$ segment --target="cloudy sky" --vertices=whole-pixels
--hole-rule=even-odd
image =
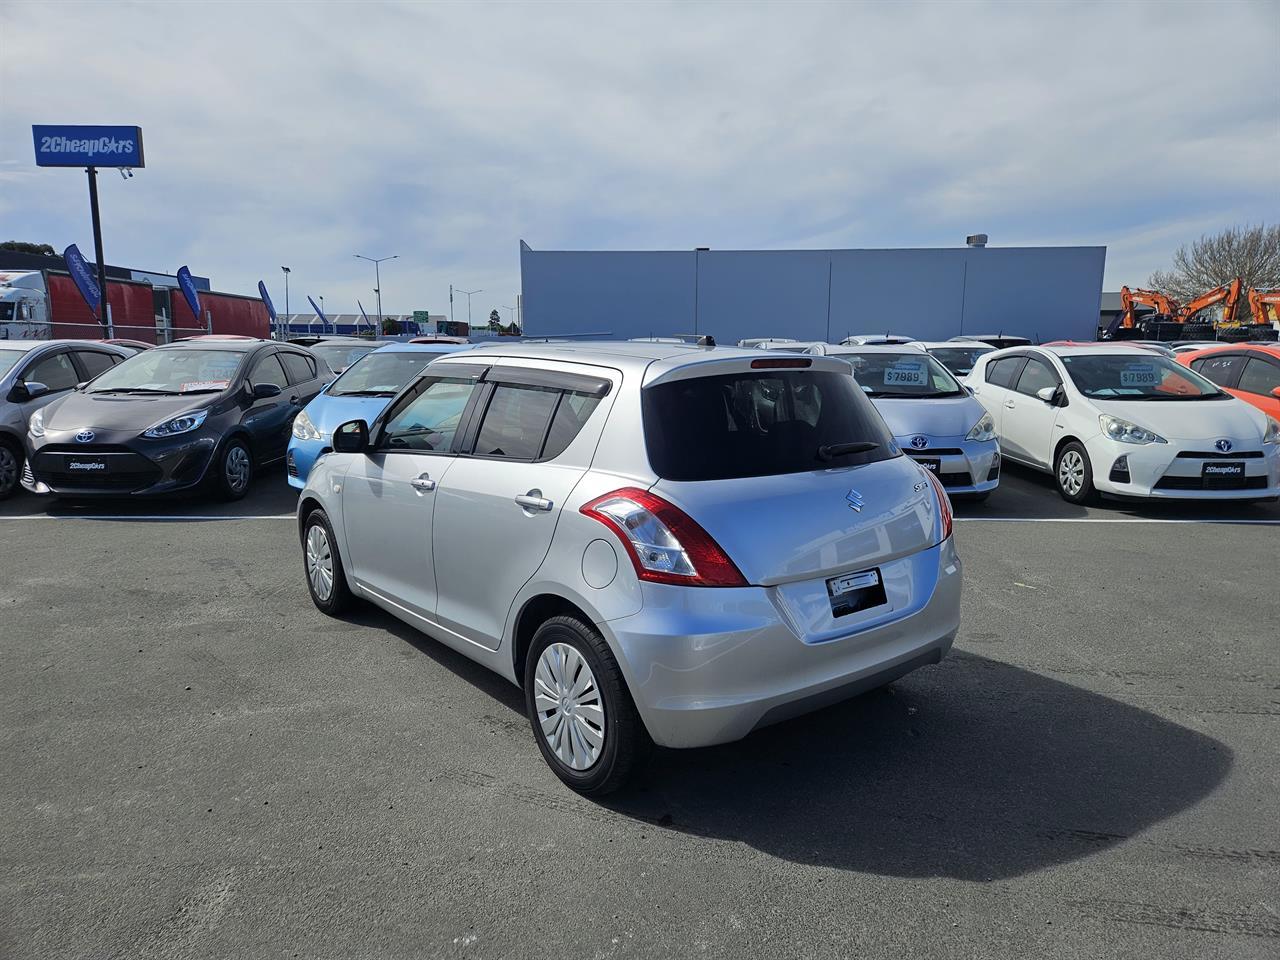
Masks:
[[[1106,289],[1146,280],[1179,243],[1232,224],[1280,220],[1280,88],[1274,71],[1280,43],[1280,2],[1132,3],[594,3],[19,2],[0,2],[0,238],[92,246],[83,173],[34,168],[31,123],[141,124],[148,166],[127,183],[112,173],[101,180],[107,261],[170,273],[185,262],[220,289],[248,293],[264,278],[282,309],[280,264],[290,265],[293,310],[307,293],[324,295],[330,312],[354,312],[357,297],[372,311],[373,268],[352,255],[400,255],[383,273],[384,311],[447,310],[448,285],[485,290],[472,301],[476,315],[516,302],[520,238],[540,249],[720,249],[953,246],[980,230],[996,245],[1081,244],[1108,246]]]

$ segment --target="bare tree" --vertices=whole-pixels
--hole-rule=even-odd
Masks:
[[[1152,273],[1149,285],[1183,303],[1204,292],[1229,282],[1239,275],[1247,288],[1269,289],[1280,287],[1280,225],[1232,227],[1213,235],[1204,235],[1189,245],[1183,245],[1173,255],[1173,270]]]

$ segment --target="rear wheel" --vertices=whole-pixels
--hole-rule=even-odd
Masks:
[[[22,452],[13,445],[4,440],[0,440],[0,500],[4,500],[16,493],[19,487],[19,478],[24,460]]]
[[[1072,441],[1065,445],[1059,452],[1055,462],[1054,475],[1057,486],[1062,497],[1069,502],[1077,504],[1085,504],[1091,502],[1095,496],[1092,466],[1086,450],[1080,442]]]
[[[214,468],[215,474],[213,479],[216,492],[223,499],[231,501],[242,499],[247,493],[253,476],[253,462],[250,450],[243,439],[233,438],[225,444],[215,460]]]
[[[549,766],[571,789],[587,795],[604,795],[622,787],[652,746],[614,657],[598,631],[574,617],[560,616],[547,621],[535,632],[525,664],[524,684],[527,710],[538,747]]]
[[[349,607],[353,598],[346,580],[332,527],[326,513],[321,509],[316,509],[306,517],[302,537],[305,569],[309,592],[315,606],[327,615],[336,616]]]

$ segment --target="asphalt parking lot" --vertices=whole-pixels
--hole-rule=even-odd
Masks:
[[[988,504],[958,506],[957,544],[967,565],[963,625],[954,655],[885,689],[712,750],[658,753],[636,789],[601,804],[565,790],[537,753],[517,689],[370,607],[340,622],[319,615],[306,594],[292,513],[295,496],[277,473],[261,477],[242,503],[58,504],[22,495],[0,506],[6,575],[0,583],[0,957],[744,957],[1275,957],[1280,950],[1280,661],[1279,506],[1068,506],[1041,477],[1011,468]]]

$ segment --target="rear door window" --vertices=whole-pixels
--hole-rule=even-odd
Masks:
[[[315,378],[316,374],[314,361],[300,354],[286,351],[279,355],[282,360],[290,383],[295,384],[305,383]]]
[[[1271,396],[1273,390],[1280,386],[1280,367],[1267,361],[1252,356],[1247,361],[1240,377],[1238,389],[1243,392],[1265,396]]]
[[[553,388],[528,385],[500,384],[495,387],[482,421],[473,452],[478,456],[523,460],[538,460],[562,391]]]
[[[985,381],[995,386],[1011,388],[1026,361],[1025,357],[1018,356],[1002,358],[988,364],[985,371]]]
[[[646,447],[652,468],[661,478],[679,481],[716,480],[806,472],[884,460],[900,454],[881,418],[850,375],[828,371],[774,370],[699,377],[654,385],[641,392]],[[841,451],[837,445],[864,442],[876,445],[864,451]]]
[[[1230,387],[1234,388],[1235,382],[1239,378],[1245,358],[1239,355],[1211,356],[1191,362],[1191,368],[1219,386]]]
[[[44,383],[52,393],[74,387],[80,380],[69,353],[64,351],[44,358],[28,368],[23,377],[24,382]]]
[[[76,351],[76,358],[83,369],[85,379],[92,379],[101,373],[112,368],[119,359],[113,355],[97,351],[86,351]]]

